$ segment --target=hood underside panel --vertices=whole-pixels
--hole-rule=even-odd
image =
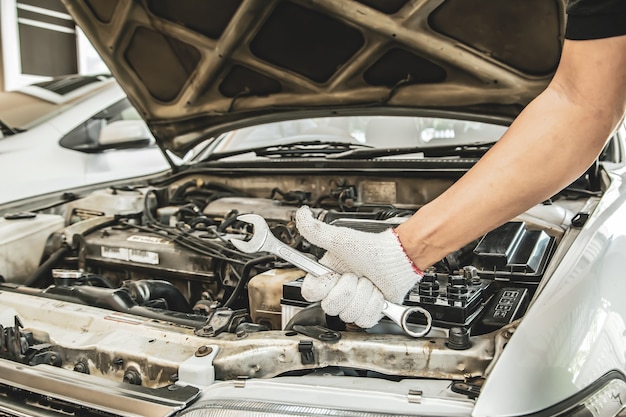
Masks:
[[[390,107],[394,108],[421,107],[449,109],[479,109],[485,113],[513,116],[545,86],[558,64],[564,24],[562,0],[421,0],[367,0],[338,2],[330,0],[233,0],[228,2],[183,0],[177,2],[114,0],[63,0],[68,9],[85,32],[165,147],[181,155],[205,136],[238,126],[252,123],[251,118],[270,115],[285,119],[295,111]]]

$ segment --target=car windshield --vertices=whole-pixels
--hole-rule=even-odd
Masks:
[[[374,149],[403,148],[431,148],[486,144],[496,142],[508,127],[495,124],[457,119],[432,117],[380,116],[350,116],[348,117],[336,117],[314,118],[277,122],[239,129],[224,135],[212,150],[212,155],[242,156],[249,150],[254,150],[257,154],[267,156],[269,152],[258,152],[264,147],[295,145],[300,146],[311,146],[333,143],[335,151],[340,144],[346,150],[361,146]]]

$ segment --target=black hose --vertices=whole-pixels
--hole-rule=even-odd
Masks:
[[[64,244],[51,254],[46,261],[42,263],[34,273],[27,280],[23,285],[31,287],[35,285],[44,286],[46,281],[40,282],[51,275],[51,271],[57,262],[70,253],[71,248]],[[84,236],[96,230],[110,225],[116,223],[115,219],[111,217],[107,218],[102,218],[102,220],[88,228],[84,230],[79,234],[75,234],[73,238],[73,244],[78,246],[79,258],[80,263],[81,249],[81,245],[83,245]]]
[[[322,195],[318,197],[314,204],[314,207],[323,207],[321,206],[323,202],[323,201],[333,197],[330,195]]]
[[[198,183],[196,180],[191,180],[184,183],[177,188],[169,202],[176,204],[184,201],[183,197],[188,188],[193,187],[197,187]]]
[[[52,268],[64,257],[70,252],[70,248],[64,245],[63,245],[50,255],[46,261],[40,265],[36,271],[32,274],[24,284],[26,286],[32,287],[36,284],[41,284],[45,283],[45,279],[50,276]]]
[[[232,293],[228,299],[223,305],[223,307],[231,307],[240,295],[244,287],[250,279],[250,273],[253,267],[257,266],[257,265],[276,261],[277,257],[273,255],[267,255],[269,256],[264,256],[253,259],[245,263],[242,272],[241,276],[239,280]]]
[[[209,226],[213,226],[215,225],[215,221],[205,216],[200,216],[190,221],[188,225],[194,230],[204,230],[208,228]],[[200,225],[204,225],[204,227],[197,227]]]
[[[156,189],[152,188],[150,188],[150,189],[146,191],[143,202],[144,214],[148,220],[148,222],[156,223],[160,223],[154,216],[151,211],[149,205],[149,196],[153,193],[157,202],[156,206],[158,207],[159,206],[158,201],[158,197],[159,197],[156,191]]]
[[[115,288],[111,282],[105,277],[100,275],[94,274],[85,274],[81,280],[91,285],[94,285],[99,287],[112,289]]]
[[[52,286],[44,290],[42,290],[36,295],[48,298],[97,307],[158,320],[161,320],[195,328],[201,328],[206,321],[206,317],[199,315],[165,310],[138,305],[133,299],[129,291],[123,288],[113,289],[89,286]],[[25,292],[24,287],[18,287],[14,289],[5,289],[17,292]]]
[[[157,299],[161,299],[165,300],[168,310],[172,310],[184,313],[191,313],[193,312],[187,300],[177,287],[167,281],[161,280],[139,280],[130,282],[123,284],[125,288],[129,289],[133,297],[139,305],[143,305],[149,302]]]
[[[228,215],[226,219],[217,227],[217,231],[221,232],[225,232],[226,228],[230,227],[231,225],[237,221],[237,215],[240,213],[236,210],[232,210]]]

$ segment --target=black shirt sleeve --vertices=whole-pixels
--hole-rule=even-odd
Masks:
[[[569,0],[567,8],[568,19],[565,37],[568,39],[575,40],[581,40],[605,38],[615,36],[626,35],[626,0]]]

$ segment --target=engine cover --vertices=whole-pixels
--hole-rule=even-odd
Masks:
[[[161,237],[156,234],[144,232],[137,229],[115,226],[105,228],[89,235],[84,238],[84,247],[79,262],[83,262],[90,270],[107,276],[116,285],[120,285],[122,281],[130,279],[164,279],[169,281],[177,287],[187,298],[192,303],[198,300],[203,291],[210,289],[212,293],[217,291],[216,283],[217,279],[215,272],[220,266],[220,261],[212,257],[190,250],[166,237]],[[203,239],[211,240],[205,236]]]

